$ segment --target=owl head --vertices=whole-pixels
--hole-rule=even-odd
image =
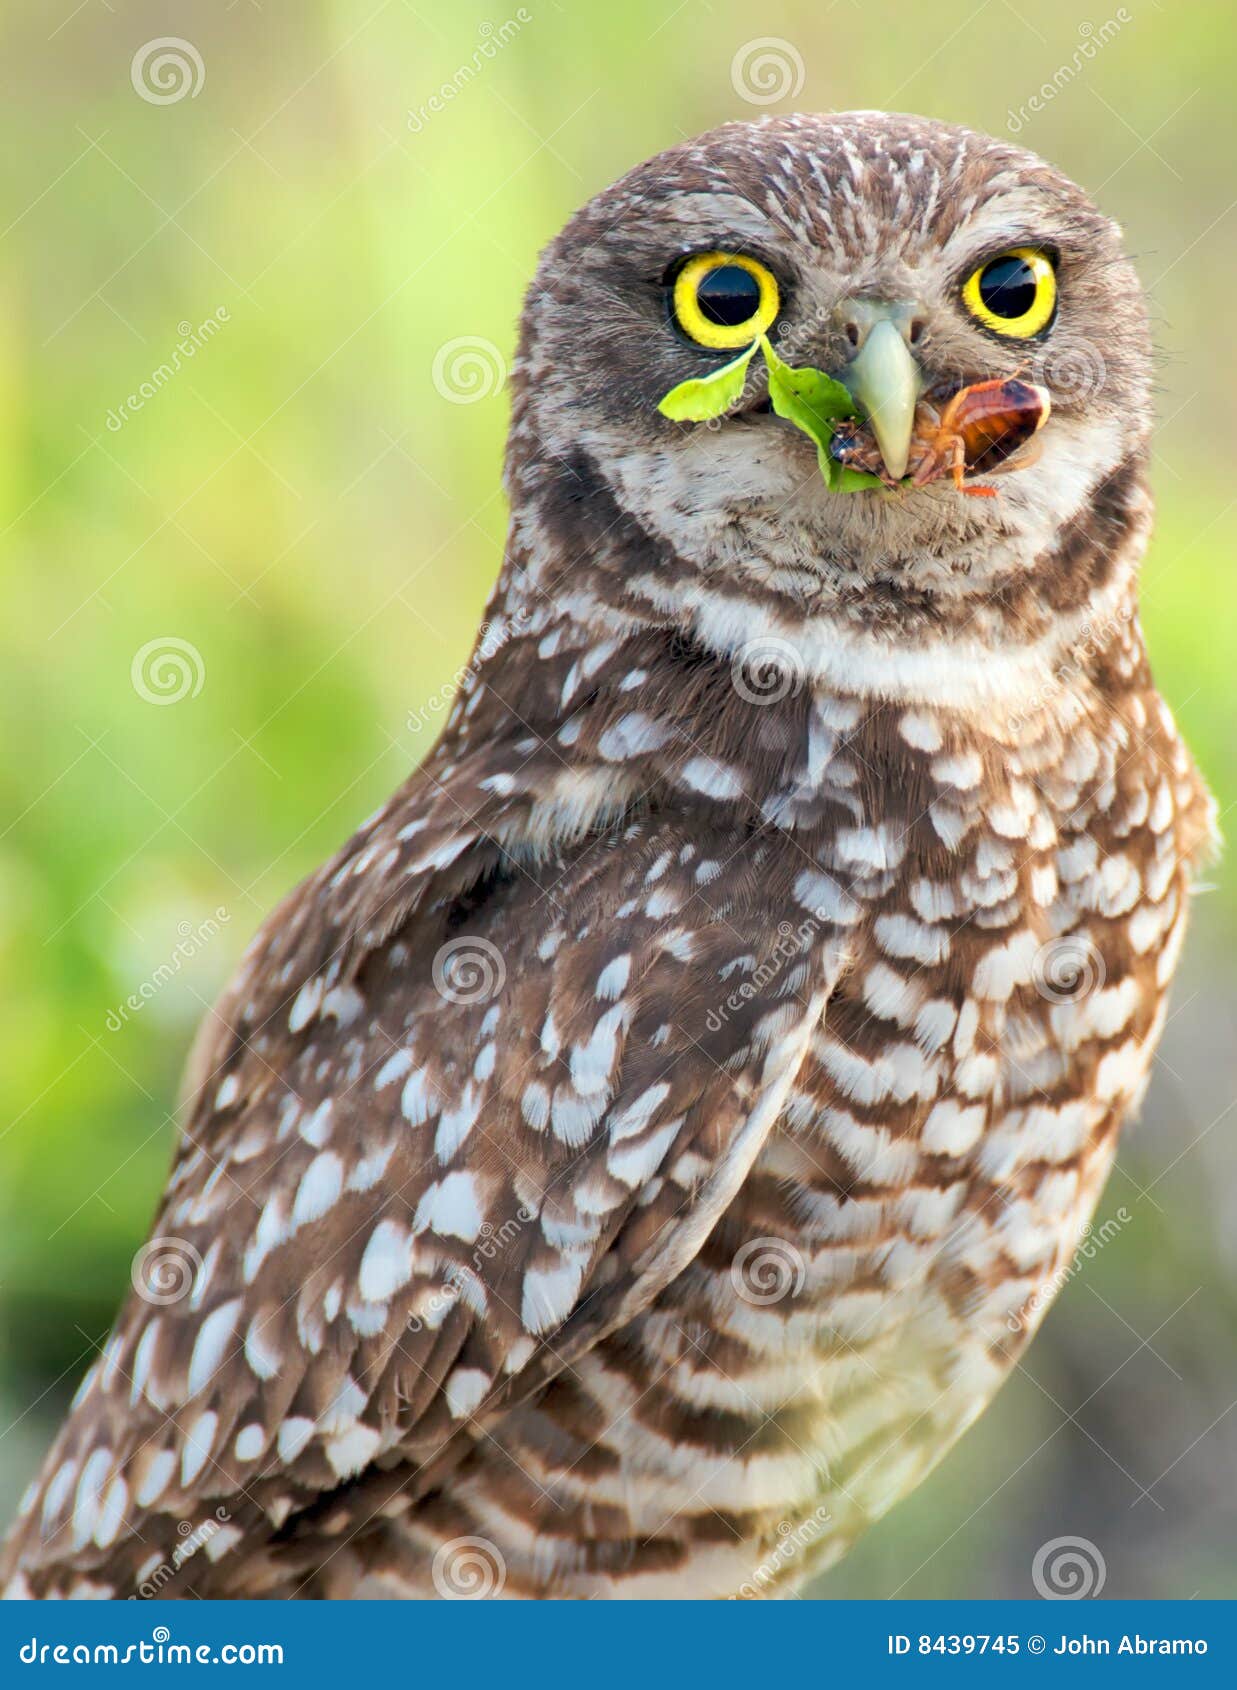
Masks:
[[[643,538],[653,562],[630,573],[666,611],[704,590],[747,591],[903,628],[926,605],[1000,598],[1004,584],[1061,597],[1070,531],[1127,465],[1123,510],[1141,498],[1141,461],[1149,424],[1149,340],[1142,293],[1115,226],[1060,172],[1014,145],[921,118],[861,112],[729,124],[642,164],[579,211],[545,253],[524,309],[508,473],[515,506],[534,498],[562,546],[598,549],[601,535],[573,527],[573,510],[605,505],[607,533]],[[1049,390],[1051,418],[990,499],[964,497],[951,483],[838,493],[822,480],[812,440],[772,410],[763,360],[753,359],[741,399],[708,424],[668,420],[657,407],[669,388],[716,372],[763,331],[786,362],[816,367],[862,395],[890,471],[901,473],[916,398],[1019,374]]]

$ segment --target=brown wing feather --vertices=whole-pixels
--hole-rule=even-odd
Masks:
[[[776,967],[721,1018],[709,1015],[738,956],[761,959],[778,943],[757,849],[720,895],[717,868],[739,845],[726,824],[694,818],[673,828],[644,821],[536,855],[498,847],[518,836],[512,794],[468,790],[467,768],[444,789],[430,775],[376,819],[268,923],[196,1053],[193,1112],[153,1234],[200,1264],[188,1294],[163,1306],[131,1297],[56,1446],[8,1555],[40,1593],[84,1580],[123,1592],[213,1510],[229,1523],[207,1543],[208,1556],[261,1541],[358,1475],[433,1459],[648,1302],[700,1247],[767,1135],[822,1007],[822,985],[842,953],[828,925],[812,922],[799,968]],[[539,830],[526,806],[519,823],[529,839]]]

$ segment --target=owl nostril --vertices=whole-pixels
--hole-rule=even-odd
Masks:
[[[849,321],[844,324],[844,332],[848,341],[852,346],[857,347],[859,343],[860,333],[858,324],[853,321]]]
[[[923,318],[914,317],[909,326],[909,344],[913,346],[919,343],[926,328],[926,323]]]

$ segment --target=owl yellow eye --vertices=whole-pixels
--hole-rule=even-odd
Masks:
[[[766,267],[747,256],[714,251],[693,256],[680,268],[673,285],[673,308],[677,324],[697,344],[720,350],[749,346],[772,325],[780,306],[776,280]]]
[[[1031,338],[1049,325],[1055,310],[1057,297],[1056,277],[1052,263],[1044,253],[1032,248],[1016,248],[988,261],[972,273],[962,288],[963,302],[974,318],[993,332],[1013,338]]]

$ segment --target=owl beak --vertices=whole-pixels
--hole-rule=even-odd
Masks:
[[[866,330],[859,349],[845,372],[844,383],[869,420],[890,479],[902,480],[907,471],[916,405],[923,386],[922,373],[908,346],[909,326],[915,315],[914,309],[903,305],[885,305],[856,300],[844,307],[849,325]]]

